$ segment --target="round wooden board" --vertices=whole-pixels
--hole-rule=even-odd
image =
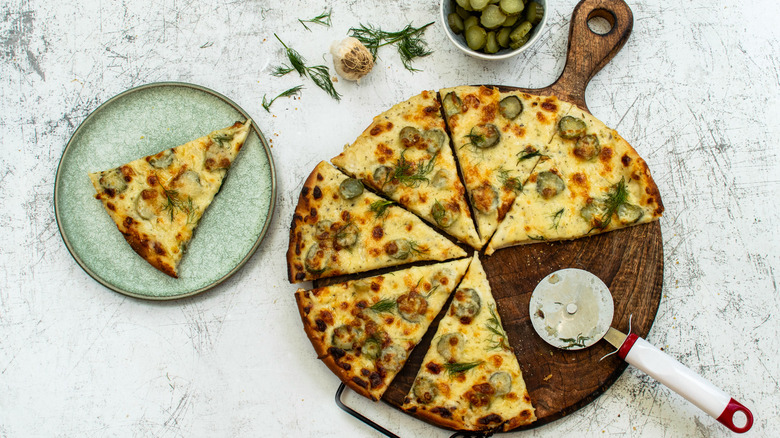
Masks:
[[[563,417],[585,406],[609,388],[625,369],[627,364],[614,355],[600,361],[601,358],[615,350],[604,340],[589,348],[577,351],[559,350],[545,343],[535,332],[530,321],[528,305],[532,291],[538,282],[548,274],[559,269],[573,267],[588,270],[603,280],[613,295],[615,310],[612,327],[628,333],[631,320],[631,331],[641,336],[646,336],[652,325],[662,294],[663,268],[663,252],[661,230],[657,222],[572,241],[534,244],[503,249],[490,256],[481,256],[505,329],[519,361],[532,402],[536,409],[537,421],[525,428],[537,427]],[[399,408],[409,391],[435,330],[430,330],[413,352],[408,362],[389,387],[382,400]]]

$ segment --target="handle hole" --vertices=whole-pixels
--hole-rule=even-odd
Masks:
[[[600,35],[606,35],[614,28],[616,20],[616,16],[610,11],[603,9],[597,9],[588,14],[587,24],[589,29],[594,33]]]
[[[746,427],[748,423],[748,418],[746,414],[742,410],[738,410],[733,413],[731,420],[732,424],[738,429],[742,429]]]

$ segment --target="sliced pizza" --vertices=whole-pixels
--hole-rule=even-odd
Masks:
[[[89,177],[97,193],[95,197],[99,199],[132,249],[158,270],[172,277],[178,277],[178,267],[201,217],[219,190],[228,171],[247,138],[251,120],[219,130],[192,141],[105,171],[90,173]]]
[[[287,255],[289,279],[292,283],[340,275],[356,273],[418,261],[436,260],[440,261],[467,256],[466,252],[411,213],[389,201],[365,189],[361,182],[342,173],[327,162],[321,162],[310,174],[303,186],[293,218]]]
[[[522,189],[525,181],[538,161],[541,151],[553,137],[559,104],[558,100],[517,92],[501,92],[497,89],[483,86],[460,86],[439,90],[444,110],[466,189],[470,199],[482,245],[488,241]]]
[[[511,348],[486,276],[477,254],[475,254],[468,271],[454,294],[449,308],[439,323],[438,328],[402,408],[413,415],[437,425],[457,430],[476,431],[507,431],[532,422],[536,419],[519,364]]]
[[[309,290],[299,289],[295,295],[304,328],[318,356],[344,383],[357,392],[375,401],[380,399],[428,328],[431,322],[440,311],[468,268],[469,258],[454,261],[410,268],[383,275],[346,282]]]
[[[375,118],[372,123],[351,145],[347,145],[342,153],[331,160],[334,165],[352,176],[361,180],[374,189],[386,195],[442,231],[475,248],[480,248],[480,241],[465,196],[465,190],[459,178],[456,164],[449,143],[436,94],[433,90],[424,92],[394,106]]]
[[[573,105],[569,105],[568,110],[562,110],[557,118],[555,136],[541,152],[541,157],[505,219],[499,226],[486,250],[486,255],[506,246],[538,242],[573,239],[653,221],[660,218],[664,210],[658,189],[645,162],[631,146],[615,131],[607,127],[589,113]]]

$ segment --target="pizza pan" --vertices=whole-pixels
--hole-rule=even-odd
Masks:
[[[633,333],[645,337],[652,326],[662,295],[663,273],[663,246],[660,223],[655,222],[570,241],[531,244],[506,248],[481,258],[512,346],[518,358],[530,396],[536,410],[537,421],[521,429],[538,427],[566,416],[589,404],[610,387],[624,371],[627,364],[615,356],[599,359],[611,352],[606,342],[576,351],[562,350],[552,347],[537,336],[528,311],[532,291],[543,278],[553,272],[565,268],[585,269],[597,275],[610,289],[614,303],[613,327],[627,331],[631,317]],[[633,24],[633,14],[623,0],[582,0],[572,12],[565,66],[559,78],[551,85],[538,89],[491,84],[503,91],[521,91],[539,95],[555,95],[560,99],[574,104],[586,111],[585,90],[590,79],[613,58],[629,38]],[[384,394],[383,401],[399,409],[412,384],[433,335],[432,329],[414,350],[405,366]],[[587,23],[597,17],[606,20],[612,27],[605,33],[595,33]],[[334,283],[338,280],[315,282],[315,286]]]
[[[202,218],[179,268],[179,279],[172,278],[155,269],[133,251],[97,199],[87,173],[111,168],[132,160],[181,144],[251,117],[233,101],[215,91],[196,85],[173,82],[148,84],[128,90],[108,100],[91,113],[76,130],[63,151],[55,179],[54,204],[56,220],[65,245],[78,264],[93,278],[111,290],[133,297],[154,300],[169,300],[195,295],[220,284],[236,272],[251,258],[265,236],[274,211],[276,195],[276,174],[269,146],[254,120],[249,136],[213,202]]]

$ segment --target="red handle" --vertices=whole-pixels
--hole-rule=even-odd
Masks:
[[[724,412],[716,419],[721,423],[734,432],[739,433],[744,433],[752,427],[753,423],[753,416],[750,410],[739,402],[732,398],[731,398]],[[740,413],[745,415],[743,427],[735,424],[735,415]],[[743,419],[738,417],[738,420],[742,420]],[[741,424],[742,421],[737,421]]]
[[[655,379],[688,400],[731,430],[737,433],[743,433],[749,430],[753,424],[753,416],[750,410],[720,389],[673,358],[650,344],[645,340],[632,333],[628,335],[618,350],[618,356]]]

